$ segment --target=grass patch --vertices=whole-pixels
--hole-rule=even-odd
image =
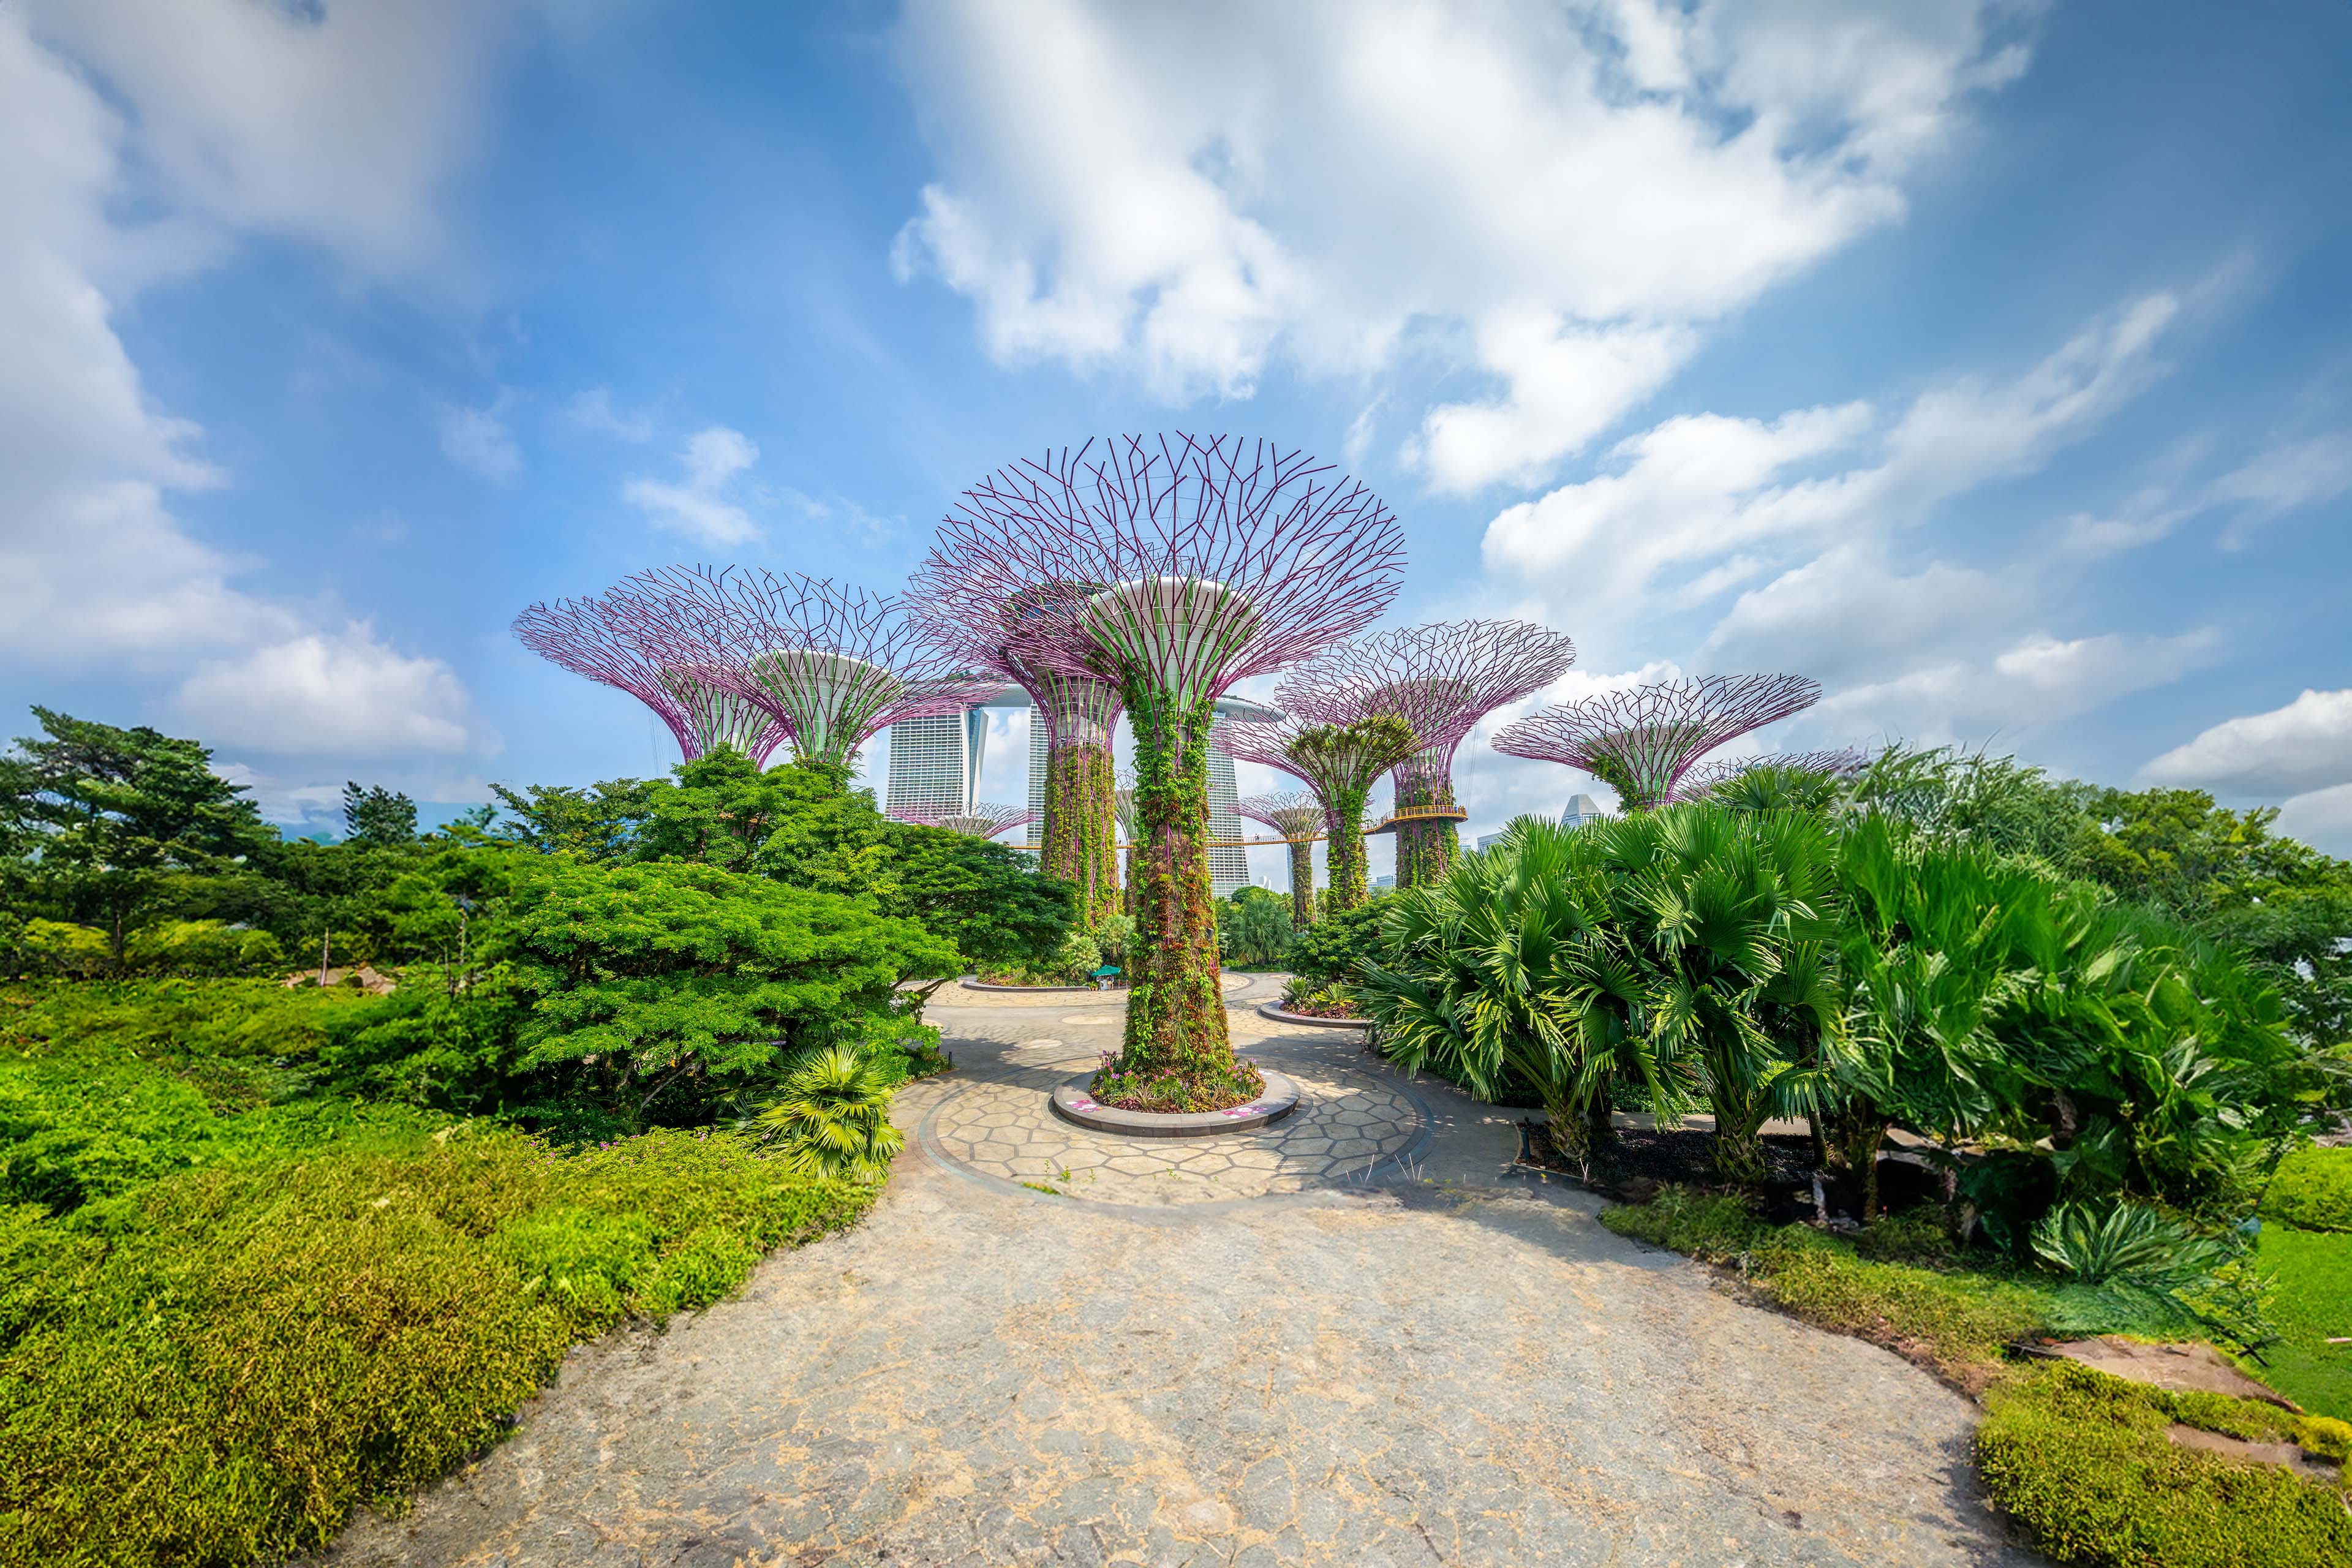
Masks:
[[[2265,1192],[2260,1207],[2264,1217],[2308,1230],[2352,1232],[2352,1147],[2311,1147],[2296,1150],[2282,1161]]]
[[[509,1414],[551,1374],[567,1347],[630,1314],[654,1318],[713,1302],[738,1286],[765,1249],[853,1222],[871,1199],[866,1189],[797,1180],[735,1138],[676,1130],[564,1156],[520,1132],[452,1123],[340,1140],[305,1152],[181,1172],[57,1217],[30,1204],[0,1211],[0,1561],[67,1564],[246,1564],[324,1545],[360,1502],[399,1498],[502,1435]]]
[[[2309,1568],[2313,1564],[2352,1562],[2352,1520],[2339,1493],[2298,1479],[2279,1467],[2242,1463],[2179,1447],[2166,1433],[2174,1421],[2253,1440],[2295,1439],[2299,1424],[2275,1407],[2218,1396],[2166,1393],[2061,1363],[2006,1381],[1990,1392],[1976,1442],[1979,1465],[1992,1499],[2025,1527],[2040,1549],[2059,1562],[2108,1564],[2120,1568]]]
[[[2281,1335],[2279,1341],[2263,1351],[2266,1364],[2249,1369],[2275,1389],[2313,1413],[2352,1421],[2352,1344],[2328,1345],[2329,1337],[2352,1335],[2352,1235],[2319,1233],[2273,1223],[2263,1225],[2257,1257],[2258,1266],[2275,1276],[2276,1290],[2268,1310]]]

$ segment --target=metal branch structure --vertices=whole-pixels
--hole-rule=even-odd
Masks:
[[[1046,759],[1040,866],[1045,875],[1070,884],[1078,895],[1078,919],[1089,930],[1118,910],[1120,897],[1113,797],[1115,786],[1112,740],[1122,705],[1117,684],[1094,675],[1075,675],[1024,654],[1016,645],[1018,629],[1033,612],[1036,593],[1026,590],[993,605],[968,592],[965,579],[939,571],[936,558],[917,574],[908,595],[908,615],[929,647],[950,661],[1021,687],[1033,700],[1033,721],[1046,726]]]
[[[762,708],[743,699],[715,679],[704,660],[677,655],[674,639],[649,634],[636,604],[614,591],[602,595],[533,604],[512,623],[516,637],[526,647],[570,671],[634,696],[661,718],[688,762],[724,746],[734,748],[761,766],[790,737],[786,726]]]
[[[1471,620],[1393,629],[1341,643],[1286,673],[1277,700],[1286,707],[1319,700],[1358,712],[1390,710],[1407,720],[1421,739],[1421,748],[1393,769],[1397,885],[1401,889],[1442,879],[1460,848],[1455,823],[1462,818],[1450,777],[1455,752],[1480,720],[1496,709],[1542,689],[1572,665],[1576,651],[1570,637],[1538,626],[1517,620]]]
[[[1391,511],[1368,489],[1304,454],[1259,439],[1181,435],[1113,437],[1006,467],[973,487],[950,513],[918,581],[969,625],[1016,604],[1007,643],[1024,661],[1118,686],[1136,740],[1136,870],[1127,900],[1137,925],[1126,968],[1131,986],[1122,1049],[1110,1074],[1141,1104],[1237,1102],[1255,1091],[1258,1075],[1234,1058],[1220,988],[1208,845],[1208,740],[1214,700],[1244,679],[1294,663],[1368,626],[1393,600],[1403,559],[1402,534]]]
[[[992,838],[1016,826],[1024,826],[1036,819],[1036,814],[1025,807],[975,802],[966,812],[951,813],[904,809],[895,814],[895,819],[944,829],[982,838]]]
[[[1238,815],[1271,827],[1287,840],[1294,929],[1303,931],[1314,923],[1316,915],[1312,844],[1322,834],[1324,816],[1320,804],[1311,793],[1287,792],[1244,798],[1236,804]]]
[[[1734,758],[1710,759],[1692,766],[1679,783],[1677,799],[1689,800],[1704,797],[1720,784],[1729,783],[1759,769],[1767,768],[1841,779],[1859,772],[1868,763],[1866,754],[1857,748],[1845,747],[1791,753],[1762,753]]]
[[[845,788],[860,747],[877,731],[903,720],[961,711],[994,693],[1003,683],[957,668],[928,645],[897,597],[796,574],[751,569],[678,566],[637,573],[607,596],[632,607],[639,637],[666,649],[667,666],[693,670],[704,682],[772,715],[790,735],[796,763],[824,772]]]
[[[1215,728],[1219,742],[1233,756],[1284,771],[1306,783],[1322,812],[1327,837],[1327,913],[1338,914],[1358,907],[1369,898],[1368,860],[1362,827],[1366,799],[1374,782],[1417,750],[1422,739],[1410,721],[1392,711],[1360,710],[1335,699],[1314,700],[1310,693],[1286,686],[1277,700],[1288,711],[1279,721],[1222,721]]]
[[[1672,803],[1685,776],[1707,752],[1745,733],[1801,711],[1820,700],[1821,687],[1810,678],[1778,674],[1679,679],[1626,689],[1544,709],[1514,723],[1495,737],[1495,750],[1506,754],[1556,762],[1580,768],[1614,788],[1625,811],[1645,810]]]

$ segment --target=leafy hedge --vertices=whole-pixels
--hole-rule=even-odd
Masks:
[[[513,1411],[552,1373],[568,1346],[630,1313],[656,1318],[717,1300],[740,1284],[763,1250],[851,1223],[870,1201],[870,1189],[802,1180],[730,1135],[666,1130],[567,1157],[520,1133],[452,1122],[431,1133],[417,1127],[394,1149],[348,1139],[299,1155],[182,1173],[55,1219],[33,1204],[0,1210],[0,1561],[64,1564],[245,1564],[323,1545],[359,1502],[415,1489],[498,1436]]]
[[[2340,1493],[2299,1479],[2279,1467],[2236,1462],[2173,1444],[2166,1434],[2174,1422],[2256,1441],[2297,1440],[2339,1462],[2345,1456],[2336,1423],[2305,1422],[2261,1403],[2153,1389],[2066,1363],[2009,1381],[1990,1393],[1976,1441],[1979,1464],[1991,1498],[2027,1528],[2039,1548],[2058,1561],[2138,1568],[2300,1568],[2352,1562],[2352,1518]]]
[[[2304,1147],[2288,1155],[2279,1165],[2261,1202],[2263,1215],[2309,1230],[2352,1232],[2352,1147]]]

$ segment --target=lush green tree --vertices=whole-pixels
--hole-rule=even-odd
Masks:
[[[1291,902],[1289,898],[1255,886],[1246,886],[1217,902],[1216,917],[1223,966],[1261,970],[1283,963],[1293,934]]]
[[[174,879],[224,869],[277,838],[242,789],[213,772],[205,747],[143,727],[127,729],[80,720],[38,706],[32,710],[44,732],[17,742],[17,753],[0,763],[0,823],[14,856],[13,893],[33,910],[103,931],[116,961],[139,924],[164,916]]]
[[[356,782],[347,782],[341,801],[347,841],[377,847],[410,844],[417,836],[417,814],[415,803],[406,795],[390,792],[379,784],[363,790]]]
[[[504,812],[488,830],[490,835],[545,853],[566,853],[593,861],[612,861],[625,855],[647,810],[646,793],[651,786],[637,779],[602,782],[589,790],[567,786],[531,785],[520,792],[494,783],[491,788]]]
[[[754,1088],[771,1069],[804,1050],[891,1032],[921,1035],[900,982],[943,973],[955,961],[954,950],[911,921],[878,915],[863,901],[689,861],[658,861],[605,867],[550,856],[515,866],[497,950],[512,982],[533,1004],[521,1033],[524,1066],[565,1062],[589,1068],[599,1091],[627,1121],[642,1125],[658,1098],[692,1079],[698,1098]]]

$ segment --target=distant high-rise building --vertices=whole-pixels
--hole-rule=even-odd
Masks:
[[[1578,794],[1572,797],[1559,818],[1560,826],[1574,828],[1589,823],[1606,819],[1611,814],[1602,810],[1593,796],[1588,794]],[[1482,851],[1500,843],[1506,836],[1504,830],[1479,836],[1475,847]]]
[[[977,706],[961,713],[915,718],[888,726],[889,754],[885,808],[890,816],[911,812],[942,816],[968,813],[975,800],[988,727],[987,710]]]

